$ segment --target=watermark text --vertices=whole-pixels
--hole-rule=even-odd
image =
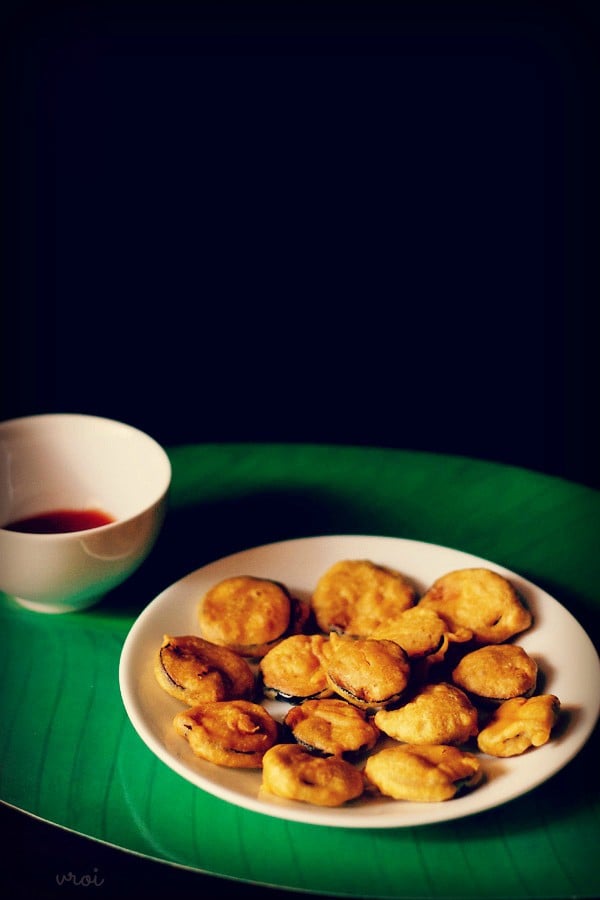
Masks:
[[[104,879],[100,875],[97,867],[93,867],[93,874],[83,874],[79,875],[70,871],[66,873],[57,873],[55,877],[57,885],[62,886],[66,884],[70,884],[79,887],[88,887],[92,886],[99,887],[104,883]]]

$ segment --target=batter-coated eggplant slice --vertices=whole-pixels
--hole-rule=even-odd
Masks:
[[[392,640],[401,645],[411,660],[426,658],[430,664],[441,662],[444,658],[450,644],[454,642],[465,642],[471,639],[471,631],[462,628],[456,633],[452,632],[448,623],[435,611],[419,604],[401,612],[392,622],[382,624],[368,636],[373,638]]]
[[[167,693],[190,706],[201,702],[231,699],[251,699],[255,692],[255,677],[247,661],[227,648],[219,646],[194,635],[176,636],[165,635],[155,659],[154,671],[157,682]]]
[[[330,650],[326,664],[327,679],[334,693],[361,709],[372,711],[387,707],[399,700],[407,687],[410,676],[410,667],[407,655],[403,649],[393,641],[364,638],[349,638],[332,633],[330,637]]]
[[[337,807],[361,796],[364,790],[364,782],[361,772],[350,763],[337,756],[321,757],[313,755],[297,744],[278,744],[265,753],[262,769],[262,787],[266,791],[280,797],[320,806]]]
[[[481,731],[478,737],[478,746],[481,751],[491,756],[505,758],[519,755],[532,748],[540,747],[549,741],[551,732],[558,720],[560,709],[560,700],[553,694],[542,694],[528,698],[519,697],[506,701],[496,709],[491,719]]]
[[[536,662],[521,646],[513,644],[495,645],[491,644],[477,649],[465,655],[452,671],[452,681],[477,701],[482,701],[486,704],[496,705],[514,697],[530,697],[535,691],[537,682],[538,666]]]
[[[292,597],[284,585],[273,580],[251,576],[235,576],[223,580],[208,590],[201,601],[198,612],[199,625],[202,636],[214,643],[228,647],[246,658],[261,658],[277,643],[290,634],[300,632],[308,615],[308,607]]]
[[[310,751],[325,755],[345,756],[352,758],[373,748],[381,734],[372,717],[367,716],[366,712],[338,697],[316,700],[309,700],[289,710],[283,722],[290,730],[296,741]]]
[[[266,653],[259,663],[258,667],[263,693],[269,698],[282,700],[292,703],[300,703],[306,699],[329,696],[333,693],[327,681],[324,663],[329,642],[327,637],[318,634],[312,635],[299,634],[287,637]]]
[[[399,613],[415,604],[417,597],[415,588],[402,573],[368,560],[341,560],[329,568],[318,580],[311,603],[317,625],[323,633],[335,632],[360,637],[368,636],[381,624],[390,623]]]
[[[412,698],[395,709],[378,711],[375,716],[375,723],[384,733],[398,741],[411,744],[446,744],[457,745],[465,743],[478,734],[478,711],[463,691],[450,684],[442,682],[426,685]]]
[[[432,609],[448,622],[451,631],[456,632],[460,629],[470,630],[475,641],[482,644],[501,643],[528,629],[532,623],[532,616],[516,589],[504,576],[485,568],[468,568],[450,572],[437,579],[419,601],[419,607]]]
[[[481,781],[483,773],[480,760],[473,754],[448,745],[421,745],[397,744],[374,753],[366,762],[364,772],[366,780],[385,796],[398,800],[417,802],[434,802],[450,800],[463,790],[474,787]]]
[[[177,733],[187,740],[194,754],[217,765],[234,768],[261,768],[264,753],[275,744],[279,737],[279,726],[265,708],[251,701],[234,700],[200,704],[177,714],[172,722]]]

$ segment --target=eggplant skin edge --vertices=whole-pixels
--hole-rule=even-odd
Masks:
[[[404,692],[397,692],[385,698],[370,700],[363,699],[353,694],[348,690],[338,685],[332,679],[331,685],[338,694],[352,704],[368,711],[377,711],[388,707],[399,700]]]
[[[184,689],[182,685],[174,679],[165,665],[162,652],[172,647],[172,645],[168,643],[160,647],[159,656],[160,664],[162,671],[166,677],[172,684],[175,687],[182,690]]]
[[[265,697],[269,699],[289,703],[293,705],[299,705],[306,701],[322,699],[331,696],[331,689],[327,688],[310,695],[294,695],[286,693],[276,688],[268,686],[263,684],[261,689]]]

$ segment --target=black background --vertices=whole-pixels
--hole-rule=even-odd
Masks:
[[[130,421],[168,445],[191,441],[301,441],[388,446],[463,454],[512,463],[599,487],[597,308],[598,288],[598,11],[595,3],[423,3],[84,3],[8,3],[3,14],[3,285],[1,314],[1,418],[47,411],[91,412]]]
[[[148,431],[165,445],[209,441],[299,441],[386,446],[479,456],[600,487],[598,413],[599,37],[599,5],[592,2],[416,3],[74,3],[4,3],[2,15],[2,292],[0,298],[0,418],[54,411],[80,411],[122,419]],[[41,826],[33,847],[26,822],[11,816],[18,891],[27,861],[35,892],[45,897],[56,865],[99,865],[99,847]],[[201,887],[198,876],[166,870],[103,848],[104,896],[146,878]]]

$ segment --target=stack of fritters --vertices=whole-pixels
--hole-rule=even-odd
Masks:
[[[552,694],[537,694],[538,664],[514,639],[532,625],[533,616],[510,580],[487,568],[472,568],[450,572],[436,579],[420,598],[407,575],[365,559],[339,561],[324,572],[316,585],[310,604],[298,601],[288,586],[268,578],[241,575],[218,582],[199,600],[198,635],[164,636],[155,661],[156,680],[165,691],[188,707],[175,716],[174,727],[198,756],[218,765],[262,769],[262,790],[284,798],[324,806],[337,806],[374,794],[400,800],[428,802],[446,800],[480,783],[485,777],[484,755],[511,757],[548,742],[560,712],[560,700]],[[285,701],[287,710],[277,718],[264,705],[269,700]]]

